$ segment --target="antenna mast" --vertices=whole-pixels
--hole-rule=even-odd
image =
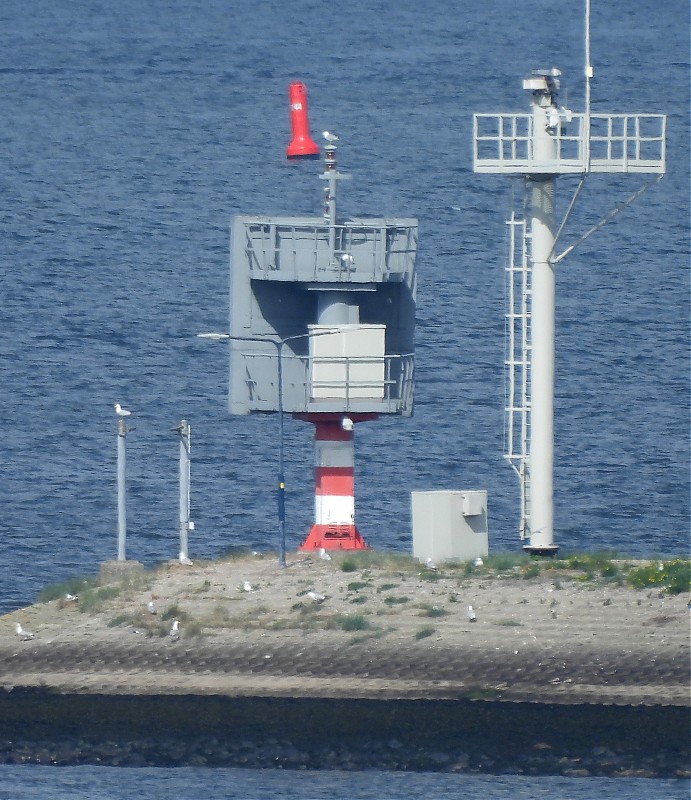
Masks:
[[[655,173],[658,181],[665,172],[665,115],[644,114],[593,114],[591,110],[590,83],[594,73],[590,60],[590,0],[585,0],[585,113],[575,114],[558,104],[561,72],[557,69],[534,70],[523,82],[523,88],[531,92],[531,114],[474,114],[474,172],[524,177],[525,192],[522,204],[527,213],[514,209],[507,221],[510,245],[507,255],[507,311],[506,396],[507,431],[505,456],[519,477],[521,500],[519,535],[529,542],[523,547],[531,553],[548,555],[555,552],[553,494],[554,442],[554,398],[556,265],[571,251],[657,180],[653,180],[558,256],[553,255],[556,241],[564,226],[565,218],[557,232],[555,201],[557,177],[580,174],[581,182],[566,214],[568,215],[588,173]]]

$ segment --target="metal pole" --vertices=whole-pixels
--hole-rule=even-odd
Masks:
[[[531,386],[530,448],[529,467],[530,515],[530,543],[525,549],[534,553],[549,553],[559,548],[554,546],[553,479],[554,451],[554,375],[555,353],[555,273],[550,258],[555,242],[555,175],[530,175],[532,187],[530,206],[532,253]],[[553,107],[551,92],[539,93],[533,93],[533,136],[534,158],[536,162],[555,161],[557,156],[555,137],[550,133],[548,114]]]
[[[118,561],[126,561],[126,483],[125,479],[126,471],[126,453],[125,440],[127,432],[127,425],[125,419],[119,417],[118,422],[117,472],[118,514]]]
[[[279,553],[279,567],[286,567],[286,538],[284,460],[284,427],[283,392],[282,352],[284,341],[276,342],[278,369],[279,443],[278,476],[278,513],[280,538]]]
[[[180,563],[189,563],[188,546],[188,532],[190,528],[190,471],[191,429],[187,420],[182,419],[177,429],[180,439],[179,472],[179,524],[180,544],[179,559]]]

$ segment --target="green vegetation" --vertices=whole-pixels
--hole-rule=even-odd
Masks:
[[[107,585],[94,589],[88,589],[80,594],[77,602],[79,613],[95,613],[101,611],[107,601],[117,597],[122,591],[121,585]]]
[[[365,588],[369,585],[367,582],[359,581],[352,581],[347,586],[347,591],[353,591],[357,592],[361,589]]]
[[[62,582],[49,585],[39,592],[38,598],[40,602],[50,602],[50,601],[64,598],[68,594],[77,596],[87,590],[98,586],[100,580],[96,577],[75,577]]]
[[[418,607],[421,609],[420,616],[423,616],[435,618],[446,616],[450,613],[448,611],[436,605],[426,604],[422,604]]]
[[[337,615],[331,619],[327,625],[327,627],[339,627],[341,630],[349,632],[355,631],[368,630],[372,627],[368,619],[362,614],[351,616]]]
[[[425,626],[417,630],[414,636],[415,640],[420,640],[427,637],[432,636],[435,632],[435,628],[431,626]]]
[[[657,561],[646,566],[633,569],[629,572],[628,582],[636,588],[656,587],[665,592],[674,595],[691,590],[691,560],[678,558],[671,561]]]
[[[398,596],[400,597],[392,596],[388,596],[384,598],[384,603],[390,606],[395,605],[399,605],[407,603],[410,601],[410,598],[406,596]]]

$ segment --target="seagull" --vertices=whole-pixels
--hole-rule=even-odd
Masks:
[[[15,628],[17,636],[23,641],[26,641],[35,638],[35,634],[22,628],[21,623],[16,623]]]
[[[323,603],[327,597],[323,595],[312,590],[311,590],[306,593],[306,596],[313,600],[313,601],[317,603]]]
[[[246,592],[250,592],[255,591],[256,587],[253,586],[250,582],[250,581],[245,580],[242,585],[242,591]]]
[[[473,562],[474,566],[478,567],[483,566],[484,563],[481,557],[477,557]]]
[[[324,139],[328,142],[334,142],[339,141],[339,137],[335,134],[325,130],[322,134]]]
[[[469,604],[467,613],[469,622],[473,623],[477,621],[476,613],[475,612],[471,604],[470,606]]]
[[[321,560],[327,561],[331,561],[332,559],[330,555],[325,549],[326,548],[320,548],[319,555]]]
[[[68,593],[64,595],[64,600],[68,602],[74,602],[78,600],[78,595],[75,595]]]
[[[437,566],[435,562],[430,558],[428,558],[426,562],[426,568],[432,571],[436,571],[437,570]]]
[[[174,640],[178,640],[180,635],[179,626],[179,622],[176,618],[172,623],[169,633],[169,637]]]
[[[191,559],[182,553],[180,553],[179,558],[179,563],[182,565],[189,566],[193,565],[193,563]]]
[[[114,406],[115,412],[118,417],[126,417],[131,415],[131,411],[124,408],[119,403],[115,403]]]
[[[149,613],[154,615],[158,613],[157,612],[155,605],[153,601],[149,601],[147,604],[147,609]]]

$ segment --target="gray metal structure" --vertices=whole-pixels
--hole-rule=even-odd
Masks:
[[[558,105],[559,69],[536,70],[522,84],[531,93],[532,114],[474,114],[473,159],[475,172],[524,178],[524,193],[507,221],[508,245],[506,269],[507,301],[506,324],[506,457],[520,479],[520,537],[529,543],[523,547],[532,553],[549,554],[559,549],[554,540],[553,485],[554,447],[554,368],[556,265],[579,244],[665,174],[665,116],[646,114],[591,114],[589,81],[593,74],[586,38],[586,112],[578,115]],[[560,254],[556,253],[557,242],[586,178],[589,173],[652,173],[657,176]],[[580,180],[561,225],[557,229],[555,203],[556,178],[561,175],[580,175]]]
[[[279,411],[278,358],[282,359],[282,408],[286,413],[315,414],[331,413],[412,415],[414,384],[414,337],[416,284],[417,220],[404,218],[341,218],[336,215],[336,181],[347,176],[336,171],[334,143],[325,147],[325,208],[323,216],[235,216],[231,222],[230,372],[229,411],[233,414]],[[287,341],[282,349],[262,338]]]

